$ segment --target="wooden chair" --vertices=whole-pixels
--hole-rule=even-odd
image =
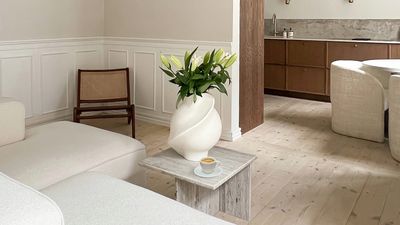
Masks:
[[[128,124],[132,124],[132,137],[135,137],[135,106],[131,104],[129,74],[129,68],[122,68],[124,69],[102,70],[78,70],[78,74],[77,107],[74,108],[73,118],[74,122],[79,122],[83,119],[112,118],[121,118],[128,117]],[[115,111],[115,110],[119,111],[123,110],[124,112],[106,114],[84,115],[85,113],[92,112],[96,112]],[[106,105],[100,105],[98,104],[113,103]]]

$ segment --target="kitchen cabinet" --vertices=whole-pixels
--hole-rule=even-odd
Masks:
[[[301,66],[320,67],[325,68],[325,64],[326,62],[325,58],[326,52],[326,45],[324,42],[310,41],[288,41],[288,65]]]
[[[265,77],[264,82],[264,92],[269,93],[302,98],[325,101],[329,101],[330,89],[330,66],[333,61],[340,60],[355,60],[362,61],[372,59],[377,59],[400,58],[400,44],[359,42],[352,42],[301,40],[279,39],[265,39],[265,58],[264,65],[265,69],[264,73]]]
[[[264,55],[265,59],[265,63],[274,64],[279,64],[284,65],[286,62],[286,42],[277,40],[268,40],[270,41],[265,41],[264,45],[265,51]]]
[[[292,66],[287,66],[287,90],[292,91],[312,94],[325,95],[326,89],[326,72],[325,68],[300,67]]]
[[[390,56],[391,54],[390,58],[396,59],[400,59],[400,45],[391,45],[390,47],[391,51]]]
[[[330,67],[331,63],[337,60],[356,60],[361,61],[373,59],[388,59],[389,45],[385,44],[363,43],[354,43],[332,42],[328,42],[328,66]]]
[[[264,70],[265,76],[264,83],[264,87],[279,90],[285,90],[286,88],[286,67],[282,65],[279,65],[265,64]]]

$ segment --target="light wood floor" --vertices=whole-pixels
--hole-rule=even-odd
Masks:
[[[400,164],[391,158],[387,142],[382,144],[346,137],[333,133],[330,128],[330,104],[326,103],[272,96],[265,96],[265,121],[263,125],[248,133],[235,142],[221,142],[217,145],[257,155],[252,172],[252,220],[248,223],[220,213],[218,217],[239,224],[296,225],[294,224],[337,225],[400,225]],[[137,130],[139,139],[147,146],[148,154],[153,154],[167,148],[168,128],[142,122],[138,122]],[[146,171],[149,179],[148,188],[169,197],[174,198],[174,181],[171,177],[150,171]],[[120,121],[115,122],[92,122],[98,126],[128,135],[130,127]]]

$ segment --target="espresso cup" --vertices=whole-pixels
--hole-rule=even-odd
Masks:
[[[201,158],[200,165],[202,169],[202,173],[203,172],[207,174],[210,174],[214,172],[216,168],[220,165],[220,162],[215,159],[216,158],[210,157],[206,157],[202,159]]]

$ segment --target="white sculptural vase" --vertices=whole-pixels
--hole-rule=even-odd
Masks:
[[[185,98],[173,115],[170,124],[170,134],[168,144],[178,153],[188,160],[193,161],[199,161],[203,158],[208,156],[209,150],[217,143],[220,138],[222,130],[222,125],[220,116],[214,107],[215,103],[214,97],[206,93],[202,97],[198,97],[196,102],[194,104],[193,97]]]

